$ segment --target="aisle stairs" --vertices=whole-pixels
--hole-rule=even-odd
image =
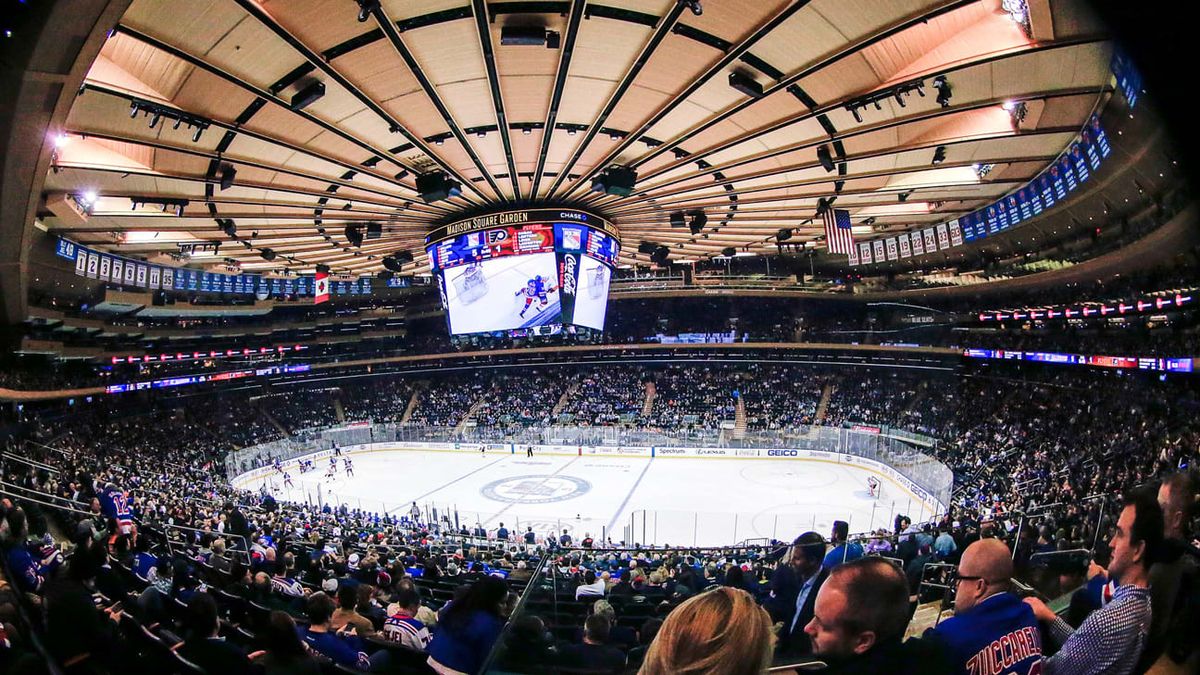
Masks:
[[[334,406],[337,419],[340,425],[346,423],[346,417],[343,405],[340,396],[340,391],[338,396],[333,396],[332,401]]]
[[[473,420],[475,415],[479,410],[487,405],[490,392],[485,392],[478,400],[474,402],[455,428],[455,434],[461,434],[467,427],[469,422]]]
[[[651,415],[651,413],[655,399],[657,395],[656,384],[652,381],[647,381],[645,384],[645,397],[641,413],[642,417],[647,418]]]
[[[266,408],[258,404],[255,404],[256,411],[270,424],[274,427],[282,434],[284,438],[290,438],[292,433],[274,417],[270,414]]]
[[[577,380],[573,380],[564,391],[553,408],[550,414],[550,419],[556,419],[571,398],[581,387],[581,382]]]
[[[408,422],[417,407],[423,387],[419,386],[414,388],[409,401],[403,414],[399,422],[402,425]]]
[[[823,421],[827,411],[834,389],[834,384],[826,384],[823,389],[822,395],[814,417],[814,425],[820,425]]]
[[[747,431],[748,423],[744,399],[744,395],[740,395],[738,399],[735,412],[735,423],[733,431],[733,439],[738,440],[744,439]]]

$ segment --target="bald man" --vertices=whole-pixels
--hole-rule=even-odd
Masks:
[[[996,539],[982,539],[973,543],[964,551],[957,569],[957,579],[955,583],[954,616],[926,632],[925,637],[941,642],[952,655],[956,672],[971,675],[998,673],[1029,673],[1041,660],[1042,653],[1039,627],[1032,609],[1011,592],[1012,561],[1010,551],[1004,543]]]

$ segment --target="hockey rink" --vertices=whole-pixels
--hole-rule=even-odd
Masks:
[[[877,476],[883,486],[878,500],[868,494],[867,477],[876,474],[864,468],[817,460],[591,456],[534,456],[497,451],[484,453],[390,449],[355,452],[352,456],[354,475],[349,477],[340,458],[336,475],[327,479],[328,459],[317,459],[315,469],[299,475],[293,461],[286,465],[294,486],[287,488],[278,473],[243,485],[256,491],[264,485],[279,498],[315,504],[338,503],[368,511],[407,514],[415,501],[422,510],[473,529],[479,524],[492,534],[503,523],[510,532],[523,532],[531,526],[540,537],[567,529],[578,541],[584,536],[653,545],[724,545],[760,538],[790,540],[809,529],[828,535],[834,519],[848,520],[851,533],[892,527],[894,514],[908,514],[914,521],[930,515],[927,507],[892,479]]]

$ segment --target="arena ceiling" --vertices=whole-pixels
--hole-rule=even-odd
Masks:
[[[368,274],[382,269],[382,256],[409,249],[416,259],[405,271],[427,271],[422,239],[433,224],[483,210],[548,202],[590,208],[615,220],[624,238],[623,263],[646,262],[636,244],[647,241],[668,245],[674,260],[698,260],[730,247],[749,252],[771,252],[779,228],[794,228],[793,241],[823,247],[817,200],[837,195],[836,206],[849,210],[860,239],[943,221],[982,206],[1034,176],[1066,146],[1108,94],[1111,43],[1080,1],[1030,0],[1023,22],[997,0],[703,0],[701,15],[677,0],[577,0],[550,2],[489,2],[474,0],[134,0],[100,50],[62,128],[45,186],[47,203],[68,195],[91,202],[88,218],[43,217],[46,229],[100,249],[161,263],[307,273],[324,263],[337,272]],[[637,168],[634,194],[620,198],[590,191],[592,178],[613,163]],[[462,196],[426,204],[416,191],[415,176],[440,169],[462,184]],[[346,240],[346,227],[380,221],[383,235],[357,246]],[[670,213],[700,211],[709,219],[701,233],[671,226]],[[221,242],[217,256],[181,257],[180,244]],[[320,81],[325,94],[298,110],[292,98]],[[731,87],[732,73],[761,85],[761,96]],[[535,44],[502,45],[502,31],[516,28]]]

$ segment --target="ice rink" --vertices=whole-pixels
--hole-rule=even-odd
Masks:
[[[578,539],[584,535],[642,544],[719,545],[764,538],[789,540],[810,528],[827,535],[835,518],[849,521],[851,533],[891,526],[894,514],[928,515],[917,499],[889,478],[880,477],[883,487],[879,500],[867,494],[867,477],[875,474],[864,468],[811,459],[766,459],[585,456],[527,456],[494,450],[483,453],[374,448],[353,453],[354,476],[347,476],[340,458],[336,476],[327,480],[328,459],[316,459],[316,469],[299,475],[293,462],[286,466],[294,485],[287,489],[277,474],[245,485],[256,490],[264,484],[281,499],[313,503],[344,503],[353,508],[396,514],[408,513],[412,503],[474,529],[478,522],[492,534],[502,523],[513,533],[531,527],[540,536],[568,529]]]
[[[285,500],[315,503],[346,503],[349,507],[394,514],[408,513],[415,501],[426,514],[437,508],[437,515],[474,529],[477,523],[493,533],[502,523],[514,532],[531,527],[540,535],[568,530],[578,538],[585,536],[646,544],[719,545],[761,538],[792,539],[808,529],[827,534],[835,519],[850,520],[851,533],[892,526],[893,515],[900,513],[918,518],[926,511],[912,495],[888,478],[881,477],[883,491],[878,501],[866,491],[867,469],[818,460],[768,459],[639,458],[635,456],[555,455],[527,456],[494,450],[484,453],[404,449],[373,449],[353,453],[354,476],[348,476],[340,458],[335,478],[324,478],[329,459],[318,459],[314,470],[300,474],[292,461],[286,467],[294,483],[289,489],[277,475],[258,479],[245,486],[258,490],[263,484]]]

